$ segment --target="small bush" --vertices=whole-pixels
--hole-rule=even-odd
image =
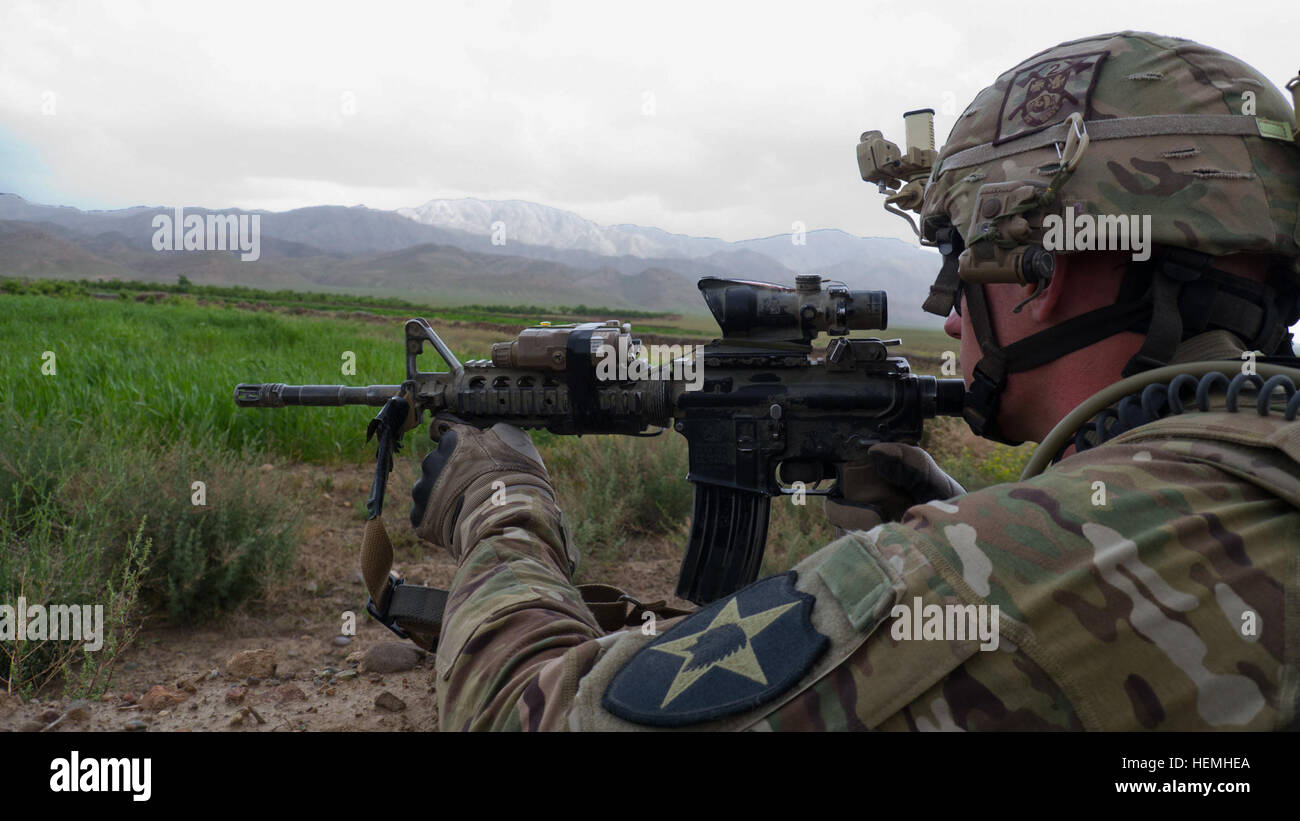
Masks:
[[[116,498],[123,510],[133,507],[136,499],[150,499],[147,533],[152,538],[156,553],[156,572],[150,576],[146,592],[151,603],[164,607],[171,618],[187,622],[203,621],[257,596],[269,581],[280,578],[289,569],[296,554],[300,516],[291,510],[276,473],[260,475],[254,466],[261,460],[246,460],[233,453],[206,454],[183,444],[156,454],[148,470],[130,471]],[[205,505],[196,505],[195,482],[204,482]]]
[[[661,535],[677,531],[690,514],[693,487],[685,479],[687,471],[687,452],[684,439],[674,434],[668,432],[653,438],[610,436],[541,438],[541,449],[576,540],[586,556],[598,559],[614,558],[631,535]]]
[[[111,436],[105,422],[87,425],[67,436],[9,417],[0,428],[0,534],[7,556],[25,545],[31,553],[31,534],[46,529],[52,535],[36,542],[51,555],[35,578],[56,580],[73,568],[70,579],[101,578],[121,562],[124,548],[138,530],[153,552],[149,570],[140,583],[142,603],[165,610],[175,621],[200,622],[255,596],[291,565],[296,549],[299,520],[283,494],[277,473],[257,470],[260,461],[237,453],[205,451],[184,442],[161,445],[144,444]],[[13,589],[24,582],[14,573],[39,566],[9,562],[0,568],[0,589]]]
[[[98,697],[108,688],[119,654],[130,645],[138,629],[137,603],[143,577],[147,573],[150,545],[143,535],[143,523],[118,551],[106,550],[91,533],[62,527],[54,502],[47,498],[19,513],[8,509],[0,520],[4,548],[0,555],[0,602],[14,608],[14,634],[10,640],[0,640],[0,686],[28,698],[56,681],[61,681],[64,698]],[[87,649],[89,637],[31,638],[17,634],[18,607],[54,605],[101,608],[97,649]]]

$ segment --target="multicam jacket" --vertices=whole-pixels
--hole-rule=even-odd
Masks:
[[[1140,426],[1097,448],[1070,456],[1036,478],[913,507],[900,522],[848,534],[794,567],[794,591],[760,581],[772,601],[756,606],[741,592],[691,623],[660,623],[652,636],[636,627],[604,636],[568,576],[559,511],[539,492],[517,492],[505,507],[487,506],[461,518],[469,550],[454,581],[437,656],[439,717],[443,729],[624,730],[669,725],[692,729],[874,729],[907,730],[1088,729],[1124,730],[1275,729],[1295,720],[1300,650],[1300,423],[1248,412],[1190,413]],[[935,612],[928,605],[996,605],[997,641],[924,628],[917,614]],[[764,630],[785,634],[763,646]]]

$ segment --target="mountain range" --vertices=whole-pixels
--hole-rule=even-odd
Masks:
[[[657,228],[625,224],[604,226],[562,209],[517,200],[435,199],[418,207],[387,211],[364,207],[316,206],[281,212],[184,208],[185,215],[243,214],[260,216],[260,259],[245,262],[233,251],[164,252],[153,249],[155,215],[174,215],[173,207],[138,207],[98,212],[32,203],[15,194],[0,194],[0,276],[82,279],[133,279],[173,283],[181,274],[196,283],[396,295],[438,304],[485,304],[588,305],[697,313],[705,310],[694,282],[707,275],[792,283],[796,273],[815,273],[857,287],[889,291],[891,323],[900,326],[935,326],[939,320],[918,310],[938,267],[938,254],[894,239],[858,237],[839,230],[812,230],[799,237],[788,234],[733,242],[671,233]]]

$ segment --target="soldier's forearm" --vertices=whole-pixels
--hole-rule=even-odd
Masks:
[[[542,729],[562,716],[563,706],[543,700],[540,678],[581,675],[572,665],[582,666],[583,650],[564,660],[566,652],[602,634],[569,577],[569,557],[558,509],[543,489],[509,488],[503,505],[488,503],[463,514],[457,529],[467,548],[450,592],[438,654],[438,689],[441,727],[445,729]]]

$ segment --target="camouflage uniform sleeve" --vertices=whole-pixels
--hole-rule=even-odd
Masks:
[[[451,588],[437,654],[436,672],[440,727],[445,730],[512,730],[565,729],[565,693],[571,694],[595,657],[600,630],[569,578],[570,567],[565,530],[559,510],[543,491],[533,488],[507,488],[505,505],[486,504],[463,516],[457,525],[463,544],[474,545],[463,558]]]
[[[1262,451],[1183,442],[1115,443],[1072,457],[1040,477],[912,508],[902,522],[850,534],[796,566],[801,585],[819,586],[813,622],[839,611],[860,627],[856,636],[839,633],[832,644],[836,660],[751,712],[688,728],[966,730],[1031,729],[1271,729],[1294,722],[1297,700],[1297,587],[1300,535],[1300,474],[1292,460],[1262,456]],[[604,637],[569,580],[565,538],[558,512],[541,491],[516,492],[505,506],[476,509],[462,523],[472,544],[453,585],[437,665],[441,722],[448,729],[649,729],[613,717],[602,708],[601,694],[652,638],[628,630]],[[893,580],[892,601],[909,609],[879,617],[854,609],[855,586],[835,573],[852,556],[871,562]],[[930,632],[930,609],[945,616],[948,608],[985,607],[998,618],[990,636]],[[689,685],[708,688],[724,670]]]
[[[1296,544],[1300,542],[1300,513],[1286,497],[1245,477],[1271,472],[1280,485],[1300,483],[1293,464],[1268,464],[1261,456],[1233,465],[1223,449],[1120,443],[1074,456],[1041,477],[912,508],[903,521],[859,534],[902,574],[906,587],[898,602],[925,615],[931,605],[997,605],[1000,638],[995,649],[947,635],[911,635],[929,621],[911,612],[884,623],[841,665],[762,721],[758,728],[940,730],[1051,729],[1165,730],[1274,729],[1294,721],[1296,705]]]

